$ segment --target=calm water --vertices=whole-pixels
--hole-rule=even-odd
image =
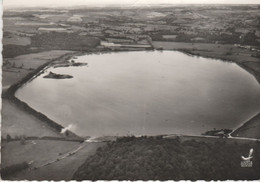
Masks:
[[[87,55],[78,57],[77,62],[87,62],[89,66],[76,67],[50,68],[44,73],[17,91],[18,98],[28,103],[29,105],[65,127],[72,123],[71,130],[82,136],[121,135],[133,134],[137,135],[144,134],[150,135],[175,133],[180,134],[200,134],[210,129],[235,128],[249,118],[260,111],[260,87],[255,78],[235,64],[216,60],[189,56],[179,52],[168,51],[156,52],[126,52],[97,55]],[[42,78],[50,71],[55,73],[71,75],[75,78],[59,80]]]

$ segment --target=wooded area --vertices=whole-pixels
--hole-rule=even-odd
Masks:
[[[259,179],[260,175],[259,155],[260,149],[259,142],[251,145],[249,144],[241,144],[235,143],[231,144],[227,144],[224,140],[213,143],[200,142],[192,140],[181,142],[179,138],[173,139],[165,139],[161,137],[142,137],[138,138],[134,137],[123,137],[114,142],[110,143],[106,146],[98,149],[95,155],[87,159],[83,165],[75,172],[73,179],[77,180],[81,180],[85,179],[90,180],[96,180],[100,179],[107,180],[111,180],[115,179],[122,180],[178,180],[186,179],[193,180],[204,180],[251,179]],[[250,148],[254,148],[253,168],[241,168],[241,155],[247,156]]]

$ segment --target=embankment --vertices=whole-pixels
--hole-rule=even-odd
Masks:
[[[260,74],[255,68],[248,66],[249,65],[245,62],[236,62],[237,65],[241,67],[241,68],[245,70],[254,76],[260,85]]]
[[[46,69],[52,62],[59,60],[67,60],[71,58],[71,57],[75,55],[75,53],[68,53],[58,58],[50,60],[50,61],[44,64],[43,64],[36,69],[29,73],[23,78],[16,83],[11,86],[3,93],[2,94],[2,98],[8,99],[10,101],[16,105],[21,109],[26,112],[36,117],[41,121],[45,123],[52,128],[58,132],[62,132],[61,131],[64,127],[61,125],[52,120],[40,112],[37,111],[30,107],[29,105],[15,97],[15,92],[22,86],[28,82],[33,78],[41,74],[42,70]],[[78,136],[74,133],[70,131],[68,131],[66,136],[68,137],[77,138],[81,138]]]
[[[239,127],[231,133],[231,136],[236,137],[240,137],[255,138],[260,139],[260,113],[257,114],[246,122],[241,126]]]

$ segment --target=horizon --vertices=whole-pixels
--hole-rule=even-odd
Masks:
[[[124,7],[149,6],[154,6],[173,5],[171,6],[178,5],[258,5],[260,4],[258,0],[247,0],[249,1],[241,0],[188,0],[190,1],[184,0],[174,0],[176,1],[168,0],[160,0],[159,2],[156,0],[126,0],[122,1],[116,0],[102,0],[102,2],[94,0],[63,0],[62,2],[58,0],[47,0],[43,1],[35,0],[25,0],[21,1],[17,0],[3,0],[2,4],[3,8],[4,9],[8,9],[35,8],[39,7],[52,8],[67,7],[67,8],[79,6],[98,7],[108,7],[115,6]]]

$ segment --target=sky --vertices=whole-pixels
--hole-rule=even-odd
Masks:
[[[163,4],[260,4],[260,0],[0,0],[3,1],[3,7],[5,8],[20,7],[29,7],[46,6],[44,7],[53,6],[73,6],[84,5],[92,6],[113,5],[124,5],[128,6],[150,4],[150,5]]]

